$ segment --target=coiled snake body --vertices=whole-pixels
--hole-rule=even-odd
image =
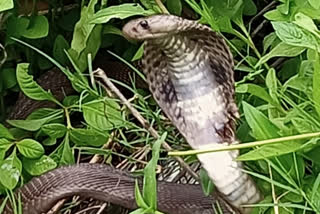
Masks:
[[[144,46],[143,70],[146,74],[150,90],[160,106],[185,138],[192,148],[198,149],[214,145],[219,146],[225,142],[230,143],[235,142],[234,129],[234,121],[238,116],[237,108],[234,101],[233,62],[232,56],[223,39],[206,26],[196,22],[169,15],[158,15],[134,20],[124,26],[123,33],[129,39],[145,41]],[[57,200],[72,193],[83,194],[122,205],[129,208],[135,208],[133,193],[134,185],[133,180],[126,182],[128,176],[104,167],[83,165],[69,168],[58,169],[38,178],[35,178],[21,189],[23,203],[28,205],[25,213],[33,213],[44,212]],[[238,156],[238,151],[227,151],[223,152],[198,155],[199,160],[218,189],[233,206],[242,213],[249,212],[240,205],[256,203],[261,199],[260,193],[248,175],[241,171],[242,164],[233,160]],[[177,184],[160,183],[158,188],[159,210],[168,213],[214,213],[210,200],[202,195],[201,191],[195,186],[181,186]],[[232,213],[229,206],[222,201],[223,213]],[[74,179],[65,179],[69,176],[76,175]],[[212,202],[219,200],[215,195]],[[116,172],[114,176],[108,176],[112,172]],[[56,178],[64,173],[61,179]],[[74,174],[68,172],[73,169]],[[38,210],[35,212],[29,210]]]

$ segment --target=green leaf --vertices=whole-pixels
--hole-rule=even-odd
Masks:
[[[262,99],[268,103],[273,104],[274,102],[270,95],[269,95],[265,89],[258,85],[252,84],[248,83],[250,84],[242,84],[237,86],[236,89],[236,93],[249,93]]]
[[[140,207],[146,209],[148,208],[148,206],[144,200],[144,199],[140,191],[138,180],[136,180],[135,183],[135,196],[136,202],[139,208]]]
[[[47,124],[42,126],[41,129],[43,132],[52,138],[60,138],[64,136],[66,134],[67,130],[66,126],[62,124],[56,123],[50,123],[52,124]]]
[[[144,170],[143,194],[143,196],[145,201],[152,210],[157,210],[157,189],[156,170],[157,164],[159,157],[160,148],[162,143],[163,143],[167,136],[167,132],[165,132],[154,144],[152,148],[152,157],[151,159],[146,166]]]
[[[280,103],[278,99],[278,97],[280,97],[277,91],[278,89],[278,85],[277,87],[278,81],[278,80],[276,76],[276,72],[275,72],[274,68],[270,68],[268,72],[266,78],[266,86],[268,87],[269,93],[273,101],[272,103],[275,105],[280,107],[281,109]]]
[[[272,10],[265,13],[264,16],[265,18],[271,21],[289,21],[290,19],[290,17],[285,15],[280,12],[280,10],[276,9],[274,10]]]
[[[13,87],[16,86],[17,82],[16,78],[16,74],[14,68],[5,68],[1,70],[0,75],[0,76],[4,82],[3,81],[4,86],[3,84],[4,89],[8,89]]]
[[[49,137],[43,141],[42,142],[43,145],[46,146],[51,146],[56,144],[57,142],[57,140],[58,139]]]
[[[27,63],[22,63],[18,64],[16,72],[17,72],[17,78],[19,85],[21,89],[24,93],[27,96],[35,100],[49,100],[58,103],[54,97],[50,92],[47,92],[40,87],[42,86],[39,85],[34,81],[32,76],[27,73],[28,71],[29,64]]]
[[[97,129],[98,130],[103,130],[105,131],[113,129],[122,126],[124,123],[123,119],[122,119],[119,105],[114,101],[112,100],[107,100],[109,101],[101,102],[95,102],[83,105],[83,112],[85,121],[91,126]]]
[[[290,45],[284,42],[281,42],[267,54],[262,57],[256,65],[256,67],[257,67],[268,61],[270,59],[274,57],[292,57],[297,56],[303,52],[306,48],[304,47],[302,47]]]
[[[200,176],[201,186],[205,195],[207,196],[211,195],[214,189],[214,185],[207,173],[204,169],[200,169]]]
[[[313,88],[312,92],[314,104],[316,110],[319,116],[320,116],[320,89],[319,85],[320,81],[320,60],[319,55],[317,52],[314,62],[314,66],[313,83]]]
[[[140,15],[147,16],[154,14],[154,10],[146,10],[138,4],[134,3],[127,3],[119,5],[108,7],[99,11],[90,19],[90,23],[93,24],[100,24],[107,23],[110,19],[115,18],[124,19],[129,17],[134,16]]]
[[[0,162],[0,183],[10,190],[14,189],[18,182],[21,174],[22,167],[21,162],[16,155],[15,150],[8,158],[3,161]]]
[[[181,0],[170,0],[166,2],[167,8],[168,9],[170,13],[175,15],[180,16],[182,11],[182,7]]]
[[[320,1],[318,0],[308,0],[309,4],[314,8],[316,9],[320,9]]]
[[[292,22],[294,23],[300,27],[314,34],[319,40],[319,32],[317,28],[317,27],[313,21],[310,17],[305,15],[302,13],[297,13],[295,16],[295,21]]]
[[[65,65],[68,63],[68,59],[65,53],[65,49],[66,50],[70,49],[69,44],[62,35],[59,34],[56,38],[54,43],[53,50],[53,56],[60,64]]]
[[[32,159],[24,158],[23,161],[23,166],[26,171],[31,175],[34,176],[38,176],[57,167],[57,163],[51,158],[45,155],[44,155],[37,159]]]
[[[0,123],[0,138],[5,138],[10,140],[14,140],[14,137],[5,126]]]
[[[79,146],[92,146],[96,147],[101,146],[107,142],[108,138],[108,136],[105,136],[94,130],[84,129],[75,129],[75,128],[70,131],[70,140],[74,143]]]
[[[11,16],[8,18],[7,25],[7,29],[6,33],[7,39],[7,44],[11,44],[14,42],[9,38],[13,37],[18,38],[22,37],[21,36],[27,28],[29,24],[29,19],[22,17]]]
[[[35,39],[42,38],[47,36],[49,31],[49,24],[47,18],[44,16],[39,15],[35,16],[32,16],[32,18],[31,22],[28,27],[22,34],[22,36],[23,36],[30,39]]]
[[[278,144],[261,146],[262,147],[257,148],[239,156],[237,159],[238,161],[242,161],[257,160],[280,155],[291,153],[303,148],[303,143],[302,143],[295,141],[290,141],[288,142],[283,142]]]
[[[303,29],[297,25],[293,23],[289,22],[271,22],[276,33],[280,40],[288,44],[293,46],[310,48],[319,51],[319,44],[313,34]]]
[[[247,120],[248,124],[252,130],[254,136],[257,140],[261,140],[275,138],[279,137],[278,133],[280,130],[262,113],[247,103],[243,101],[243,108],[246,120]],[[249,152],[239,156],[237,159],[242,161],[263,159],[268,157],[277,156],[288,153],[296,151],[303,148],[303,143],[295,141],[289,141],[287,142],[283,142],[278,144],[266,145],[250,151]]]
[[[4,138],[0,138],[0,162],[2,161],[5,156],[5,154],[11,147],[12,146],[14,145],[13,142],[11,142]]]
[[[274,33],[276,32],[273,32],[264,37],[263,44],[263,52],[265,53],[267,51],[269,47],[274,48],[275,46],[275,45],[279,43],[279,39],[278,39],[276,34]]]
[[[88,6],[83,6],[81,10],[81,15],[80,19],[76,24],[74,29],[73,38],[71,44],[71,48],[67,51],[70,55],[74,62],[80,70],[82,72],[87,69],[87,56],[90,52],[93,58],[94,58],[101,43],[101,35],[102,27],[101,25],[97,25],[90,23],[90,20],[94,14],[95,6],[97,4],[97,0],[93,0],[89,2]]]
[[[143,55],[144,47],[144,43],[142,44],[141,45],[134,56],[131,61],[135,61],[141,59]]]
[[[17,147],[20,153],[25,157],[32,159],[38,158],[44,154],[44,149],[42,145],[38,142],[32,139],[23,139],[17,143]]]
[[[14,7],[14,3],[13,0],[1,0],[0,3],[0,12],[11,9]]]
[[[35,131],[40,129],[42,125],[48,122],[62,117],[63,113],[63,110],[58,110],[60,111],[55,111],[50,114],[47,116],[41,119],[29,119],[29,116],[27,120],[7,120],[7,123],[13,126],[26,130],[31,131]]]
[[[59,166],[66,165],[74,164],[75,162],[72,150],[70,146],[69,139],[69,134],[67,134],[64,139],[61,153],[61,158],[59,164]]]
[[[243,101],[242,103],[243,105],[243,109],[246,120],[247,121],[249,126],[252,130],[253,135],[256,139],[261,140],[274,138],[279,136],[278,134],[279,130],[265,115],[249,104]]]
[[[254,0],[244,0],[244,4],[243,13],[245,15],[252,16],[256,14],[257,12],[257,8],[254,2],[252,1]]]

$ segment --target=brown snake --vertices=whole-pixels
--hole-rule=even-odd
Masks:
[[[159,15],[130,21],[123,29],[125,37],[136,40],[145,41],[144,46],[143,70],[146,74],[150,90],[162,109],[186,139],[190,146],[196,149],[214,145],[219,146],[225,142],[229,144],[235,142],[234,129],[234,121],[238,116],[237,108],[234,101],[233,62],[232,56],[223,39],[206,26],[196,22],[169,15]],[[91,166],[85,165],[66,167],[52,171],[38,178],[34,178],[31,182],[20,189],[25,207],[25,213],[37,213],[46,211],[59,199],[66,196],[76,194],[84,195],[118,204],[131,209],[135,208],[133,193],[134,185],[133,179],[126,174],[105,166]],[[238,151],[228,151],[224,152],[198,155],[200,161],[219,190],[230,203],[235,207],[234,212],[248,213],[249,209],[243,209],[241,205],[257,203],[261,198],[260,194],[250,177],[241,170],[242,164],[233,160],[238,156]],[[213,209],[211,204],[222,199],[214,195],[212,200],[203,196],[198,186],[164,183],[159,183],[158,190],[158,202],[159,210],[168,213],[216,213]],[[232,213],[229,206],[222,201],[223,213]],[[8,206],[6,211],[10,213]]]

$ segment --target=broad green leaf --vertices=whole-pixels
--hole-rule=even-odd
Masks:
[[[149,10],[153,10],[156,13],[158,14],[163,12],[161,10],[159,7],[155,1],[156,0],[140,0],[141,4],[147,9]]]
[[[320,86],[319,88],[320,80],[320,60],[318,52],[314,61],[314,66],[313,83],[313,91],[312,89],[313,95],[313,100],[315,108],[319,116],[320,116]]]
[[[274,125],[265,115],[252,106],[247,103],[243,101],[243,108],[246,119],[253,133],[253,136],[258,140],[270,139],[279,137],[279,128]],[[249,160],[255,160],[262,159],[270,157],[277,156],[293,152],[303,148],[303,143],[296,141],[287,141],[289,142],[284,142],[276,144],[262,146],[250,151],[249,152],[239,156],[237,159],[242,161]]]
[[[122,36],[122,31],[118,28],[110,24],[105,24],[107,25],[104,25],[103,29],[102,34],[112,34],[120,36]]]
[[[2,159],[3,160],[5,156],[5,154],[14,144],[15,143],[11,142],[8,140],[4,138],[0,138],[0,163]]]
[[[310,133],[318,131],[318,127],[313,124],[313,123],[308,120],[307,120],[304,118],[294,117],[296,118],[292,118],[291,121],[293,125],[298,132],[302,134],[305,133]]]
[[[38,142],[32,139],[23,139],[17,143],[17,147],[20,153],[25,157],[30,159],[34,159],[38,158],[44,154],[44,149],[42,145]]]
[[[55,138],[49,137],[43,141],[42,142],[43,145],[46,146],[51,146],[56,144],[57,143],[57,139]]]
[[[0,78],[2,78],[4,80],[3,85],[4,89],[8,89],[13,87],[16,86],[17,82],[16,77],[16,73],[14,68],[5,68],[0,71]]]
[[[316,9],[320,9],[320,1],[318,0],[308,0],[309,4],[314,8]]]
[[[166,2],[167,8],[168,9],[170,13],[175,15],[180,16],[182,11],[182,5],[181,0],[170,0],[172,1],[168,1]]]
[[[270,95],[269,95],[265,89],[258,85],[253,84],[249,83],[250,84],[242,84],[236,87],[236,92],[239,93],[249,93],[258,97],[262,99],[268,103],[273,104],[274,102]]]
[[[208,8],[212,8],[213,15],[216,16],[226,16],[231,19],[232,18],[239,13],[240,9],[241,11],[242,9],[243,0],[207,0],[203,1],[205,2]]]
[[[14,189],[18,182],[21,174],[22,167],[21,162],[16,155],[15,150],[8,158],[3,161],[0,162],[0,183],[10,190]]]
[[[302,13],[297,13],[295,16],[295,21],[292,22],[294,23],[300,27],[314,34],[319,39],[320,37],[319,32],[317,27],[313,21],[310,17],[305,15]]]
[[[52,138],[60,138],[64,136],[66,134],[67,130],[66,126],[62,124],[56,123],[52,123],[50,124],[46,124],[41,127],[41,130],[46,134]]]
[[[28,19],[24,17],[10,16],[7,21],[6,37],[7,37],[6,42],[7,44],[11,44],[15,42],[11,40],[11,37],[20,38],[21,36],[27,28],[29,24],[29,19]]]
[[[0,12],[11,9],[14,7],[14,3],[13,0],[1,0],[0,3]]]
[[[260,140],[269,139],[277,137],[279,137],[278,132],[279,132],[279,128],[274,125],[265,115],[249,104],[243,101],[242,103],[243,105],[243,109],[246,120],[252,131],[253,136],[257,139]]]
[[[320,146],[316,146],[309,151],[304,154],[305,157],[309,160],[310,160],[315,164],[320,165],[320,155],[319,157],[320,150]],[[317,143],[319,142],[319,138],[316,142]]]
[[[268,61],[270,59],[274,57],[292,57],[297,56],[303,52],[307,48],[291,45],[290,45],[284,42],[280,42],[277,46],[273,48],[270,52],[262,57],[256,65],[256,67],[257,67]]]
[[[144,47],[144,43],[142,44],[141,45],[134,56],[131,61],[135,61],[141,59],[143,55]]]
[[[153,10],[146,10],[138,4],[132,3],[126,3],[120,5],[108,7],[99,11],[91,17],[90,22],[92,24],[101,24],[106,23],[111,19],[115,18],[124,19],[129,17],[134,16],[140,15],[147,16],[151,15],[155,13]]]
[[[24,158],[23,161],[23,166],[26,171],[31,175],[36,176],[38,176],[57,167],[57,163],[51,158],[45,155],[44,155],[37,159],[32,159]]]
[[[152,148],[152,157],[148,164],[146,166],[144,170],[143,192],[143,196],[145,201],[152,210],[157,210],[157,189],[156,170],[157,164],[159,157],[160,149],[161,145],[167,137],[167,133],[165,132],[154,144]]]
[[[245,15],[252,16],[256,14],[257,12],[257,8],[254,2],[252,1],[254,0],[244,0],[244,4],[243,13]]]
[[[272,67],[268,72],[266,78],[266,86],[268,87],[269,93],[273,101],[276,105],[280,106],[279,101],[278,99],[279,95],[277,91],[278,89],[278,85],[277,87],[278,82],[275,71]]]
[[[94,130],[84,129],[75,129],[75,128],[70,131],[70,140],[74,143],[79,146],[83,145],[84,146],[92,146],[96,147],[101,146],[107,142],[108,138],[108,136],[105,136]]]
[[[279,11],[281,10],[276,9],[274,10],[272,10],[265,13],[264,16],[265,18],[271,21],[289,21],[290,19],[290,17],[285,15],[284,14]]]
[[[32,16],[31,22],[30,23],[28,27],[22,34],[25,38],[31,39],[35,39],[42,38],[47,36],[49,31],[49,25],[48,21],[46,17],[41,15],[36,15],[38,16]]]
[[[114,101],[110,100],[107,101],[95,102],[83,105],[82,108],[83,108],[84,118],[87,123],[98,130],[103,130],[105,131],[113,129],[123,125],[124,123],[123,119],[122,119],[119,105]]]
[[[29,119],[29,118],[26,120],[7,120],[7,123],[18,128],[19,128],[30,131],[35,131],[40,129],[42,125],[48,122],[62,117],[63,110],[59,110],[61,111],[56,111],[53,113],[41,119]]]
[[[94,24],[90,23],[89,19],[90,20],[94,14],[95,8],[96,3],[97,5],[97,0],[93,0],[89,2],[88,6],[83,6],[81,10],[81,15],[79,20],[76,24],[74,28],[73,38],[71,43],[71,47],[68,51],[74,62],[77,65],[81,72],[87,68],[87,54],[90,53],[92,54],[92,57],[94,57],[100,44],[101,40],[101,35],[102,25],[98,26]]]
[[[319,44],[314,35],[295,24],[294,23],[286,22],[271,22],[276,33],[280,40],[288,44],[293,46],[310,48],[319,51]]]
[[[69,44],[63,36],[59,34],[56,38],[54,43],[53,50],[53,56],[60,64],[65,65],[68,63],[68,59],[65,53],[65,49],[66,50],[70,49]]]
[[[81,72],[85,71],[87,69],[88,63],[87,58],[89,53],[91,54],[93,58],[94,58],[100,46],[101,42],[101,37],[102,25],[97,25],[89,32],[91,33],[87,35],[79,34],[74,33],[74,37],[78,38],[80,44],[76,44],[74,43],[72,44],[72,48],[68,50],[68,52],[72,58],[77,67],[79,68]],[[82,41],[80,40],[81,38],[87,41]],[[78,50],[75,50],[79,48],[82,48]],[[85,38],[88,37],[88,39]],[[82,42],[87,42],[85,43]]]
[[[47,92],[39,85],[34,81],[32,76],[27,73],[28,71],[29,64],[27,63],[22,63],[18,64],[16,72],[17,72],[17,78],[19,85],[21,89],[24,93],[27,96],[35,100],[49,100],[58,103],[54,97],[50,92]]]
[[[277,11],[278,9],[282,14],[287,15],[289,14],[290,4],[290,0],[285,0],[284,2],[285,3],[280,5],[277,7]]]
[[[289,142],[284,142],[276,144],[270,145],[260,146],[262,147],[257,148],[239,156],[236,160],[242,161],[257,160],[275,156],[277,156],[290,153],[298,150],[303,148],[303,143],[302,143],[295,141],[287,141]]]
[[[0,123],[0,139],[3,138],[10,139],[8,140],[13,140],[14,138],[14,137],[5,126]]]
[[[75,162],[74,156],[72,150],[70,146],[69,137],[69,135],[67,134],[64,139],[61,150],[61,157],[59,162],[59,166],[66,165],[74,164]]]
[[[303,202],[303,198],[302,196],[295,193],[290,192],[284,196],[284,199],[289,200],[287,201],[298,203]]]
[[[269,47],[274,48],[276,44],[278,44],[279,39],[277,39],[277,35],[273,32],[264,37],[263,44],[263,52],[265,53],[268,49]]]
[[[295,75],[286,82],[285,81],[284,87],[285,91],[287,88],[292,88],[302,92],[308,95],[310,94],[311,96],[312,92],[312,78],[308,77],[300,77],[299,75]]]
[[[32,112],[27,118],[27,120],[36,120],[46,118],[50,118],[54,115],[60,118],[62,118],[64,113],[62,109],[45,108],[41,108]],[[56,119],[58,118],[52,118],[52,120]]]

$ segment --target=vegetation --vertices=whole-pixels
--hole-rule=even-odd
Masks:
[[[165,12],[199,20],[224,36],[233,53],[235,61],[236,97],[241,116],[237,126],[237,135],[242,147],[239,161],[245,161],[247,171],[256,181],[264,196],[264,200],[259,204],[255,204],[253,213],[320,213],[320,148],[317,143],[320,135],[320,32],[318,28],[320,17],[320,0],[166,0],[163,4],[158,0],[117,1],[95,0],[72,1],[0,0],[0,122],[0,192],[3,197],[33,177],[60,166],[88,160],[94,155],[100,155],[105,163],[142,167],[150,160],[152,144],[158,147],[164,140],[176,150],[187,150],[188,146],[175,129],[168,121],[157,106],[147,90],[138,89],[135,84],[135,74],[142,75],[137,69],[133,74],[131,85],[116,82],[128,90],[132,96],[129,100],[132,105],[159,134],[161,140],[156,141],[157,134],[151,133],[147,126],[140,125],[136,119],[117,97],[108,97],[102,87],[93,80],[92,62],[98,51],[129,62],[141,58],[143,46],[126,41],[121,35],[121,28],[131,17],[144,16]],[[71,81],[76,93],[66,96],[61,102],[49,91],[45,90],[32,79],[57,66]],[[24,120],[6,120],[20,91],[32,99],[40,101],[47,100],[56,104],[56,108],[42,108],[36,110]],[[135,213],[141,213],[156,210],[154,179],[146,180],[143,193],[137,195],[140,207]],[[153,177],[159,154],[155,148],[152,160],[145,171],[146,175]],[[195,155],[185,156],[187,163],[195,161]],[[160,160],[168,159],[165,153],[160,152]],[[286,137],[279,143],[277,138]],[[201,176],[204,184],[206,179]]]

